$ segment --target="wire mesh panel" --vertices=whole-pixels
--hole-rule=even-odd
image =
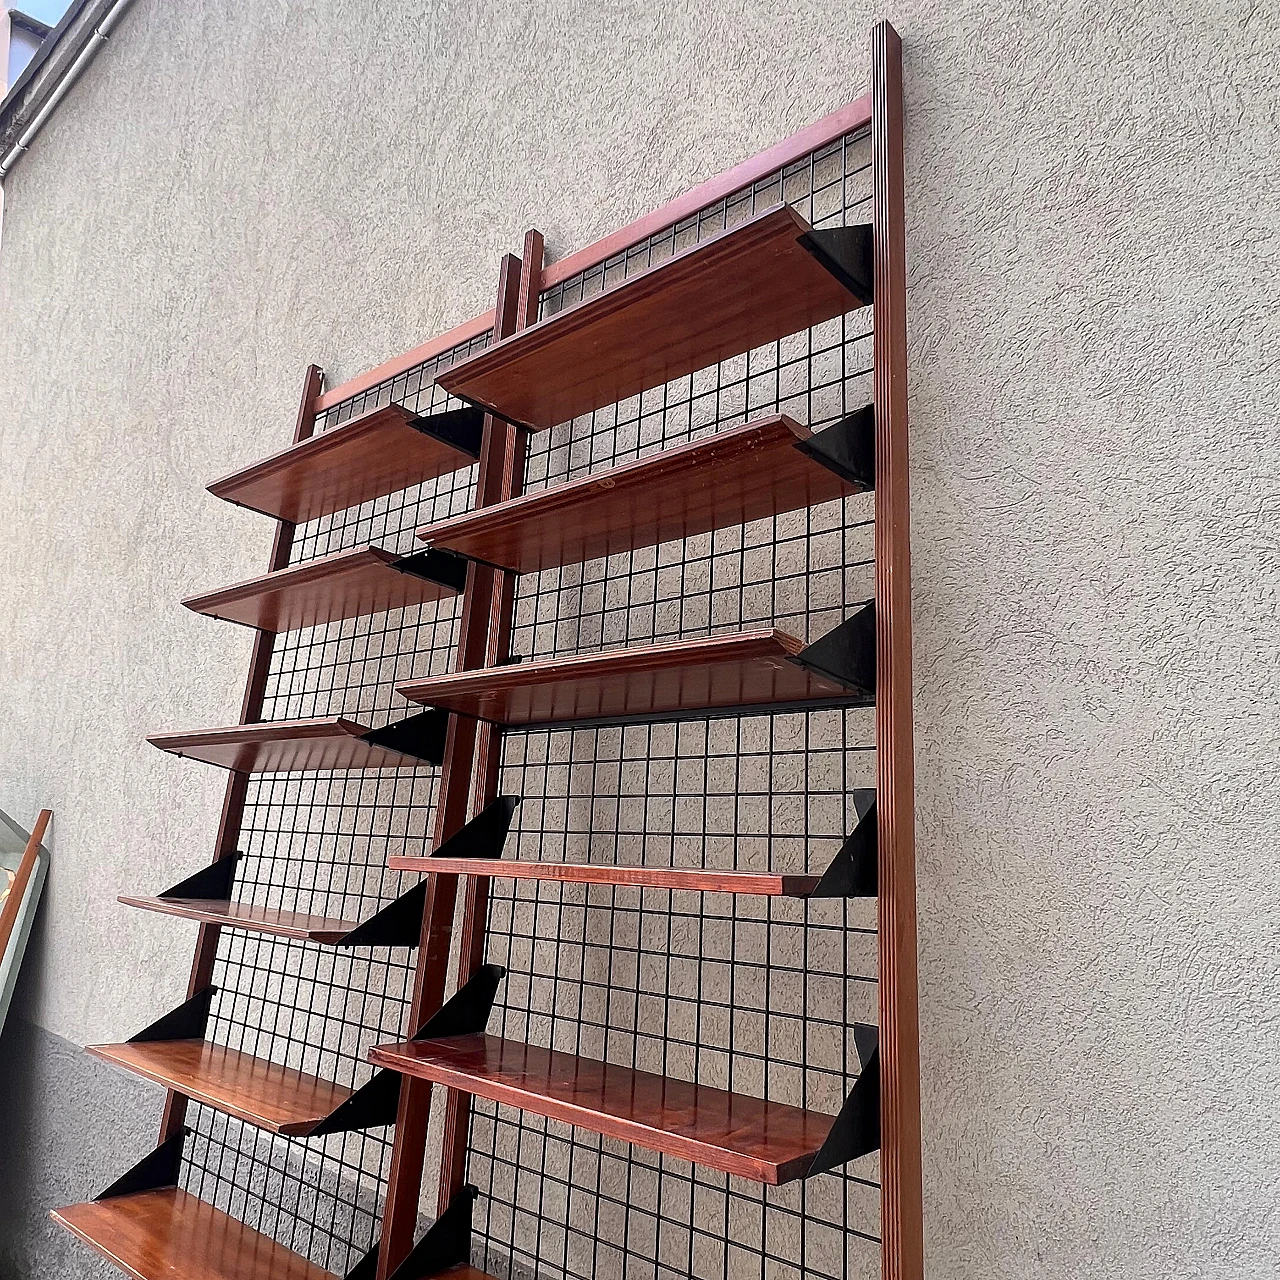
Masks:
[[[424,766],[381,770],[261,775],[250,780],[239,844],[236,896],[248,904],[363,921],[419,879],[385,870],[389,854],[429,848],[439,770]],[[218,944],[208,1039],[354,1089],[370,1078],[369,1046],[402,1036],[417,954],[405,948],[342,949],[247,932],[223,931]],[[377,1240],[393,1131],[388,1127],[311,1140],[279,1138],[203,1106],[191,1107],[184,1178],[187,1189],[340,1275]],[[281,634],[272,652],[262,718],[273,720],[340,714],[375,728],[418,710],[393,692],[398,682],[452,669],[459,605],[448,600]],[[369,542],[400,554],[416,550],[415,528],[469,508],[473,502],[474,466],[295,528],[290,565]],[[317,433],[390,401],[423,414],[459,407],[434,385],[435,373],[487,345],[486,334],[331,409],[316,422]]]
[[[875,903],[871,900],[811,902],[522,880],[492,882],[486,959],[508,969],[490,1030],[504,1037],[818,1111],[837,1112],[859,1071],[852,1024],[877,1021]],[[492,1273],[605,1280],[684,1276],[848,1280],[880,1274],[878,1157],[867,1157],[831,1174],[772,1189],[498,1105],[477,1100],[472,1113],[467,1177],[479,1187],[476,1258]],[[875,784],[874,710],[858,708],[575,730],[507,731],[503,744],[501,791],[523,797],[507,852],[518,857],[795,873],[822,871],[856,821],[851,791]],[[524,660],[774,625],[810,642],[826,633],[874,593],[872,496],[866,494],[649,549],[526,576],[517,587],[512,648]],[[529,492],[778,411],[818,429],[871,402],[871,314],[864,309],[531,437],[525,490]],[[540,303],[547,317],[783,200],[822,229],[870,220],[870,150],[865,132],[850,135],[547,292]]]

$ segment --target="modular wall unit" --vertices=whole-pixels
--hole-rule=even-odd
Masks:
[[[915,947],[901,67],[899,38],[884,22],[873,29],[870,92],[806,130],[579,253],[547,266],[537,231],[501,263],[494,311],[330,391],[308,370],[292,445],[213,484],[213,493],[278,521],[265,575],[187,599],[191,610],[257,630],[239,725],[165,729],[150,740],[192,768],[230,771],[212,861],[165,850],[163,885],[122,885],[121,902],[197,929],[186,1001],[128,1039],[90,1051],[169,1090],[158,1145],[95,1201],[57,1211],[58,1220],[133,1276],[568,1277],[923,1277]]]

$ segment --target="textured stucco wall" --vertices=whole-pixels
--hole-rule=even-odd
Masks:
[[[1275,1202],[1280,896],[1275,888],[1280,464],[1273,405],[1280,385],[1277,11],[1260,4],[836,4],[441,4],[356,0],[226,6],[141,0],[7,182],[0,254],[0,716],[1,803],[20,820],[53,806],[52,873],[22,1010],[48,1031],[78,1044],[128,1033],[180,998],[194,935],[182,925],[115,906],[117,891],[155,886],[208,856],[223,780],[144,745],[149,729],[223,721],[237,710],[249,639],[179,610],[180,595],[261,571],[269,526],[202,493],[208,480],[286,440],[305,363],[339,381],[490,305],[498,257],[537,224],[553,256],[572,250],[849,99],[866,80],[866,27],[888,15],[906,41],[924,1130],[930,1275],[1261,1277],[1280,1271],[1280,1215]],[[69,1150],[102,1152],[98,1133],[73,1126],[45,1149],[51,1200]]]

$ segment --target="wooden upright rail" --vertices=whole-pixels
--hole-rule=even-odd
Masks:
[[[901,41],[893,27],[882,21],[872,31],[872,127],[875,300],[873,327],[873,377],[876,432],[875,541],[877,637],[876,728],[879,895],[878,900],[882,1214],[882,1274],[885,1280],[923,1280],[923,1254],[914,818],[914,770],[908,455],[903,126]]]

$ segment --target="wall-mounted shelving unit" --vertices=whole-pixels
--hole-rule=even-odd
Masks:
[[[874,31],[870,95],[591,247],[547,266],[537,231],[502,262],[494,311],[339,389],[308,370],[291,447],[209,486],[213,494],[279,521],[266,574],[183,602],[193,611],[256,630],[239,725],[153,735],[160,749],[230,771],[211,863],[163,892],[120,896],[125,905],[199,924],[186,1002],[131,1040],[90,1052],[168,1089],[159,1146],[98,1198],[54,1217],[133,1277],[506,1280],[509,1272],[581,1280],[632,1274],[720,1280],[767,1271],[778,1280],[922,1280],[915,936],[901,76],[899,39],[883,22]],[[418,1238],[425,1194],[437,1223]]]

